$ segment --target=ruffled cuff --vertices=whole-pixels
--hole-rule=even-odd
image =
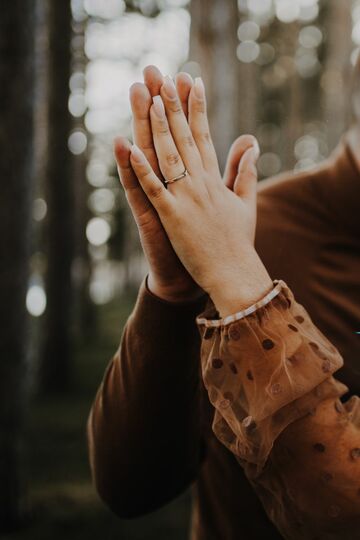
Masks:
[[[339,353],[316,327],[305,309],[296,300],[284,281],[275,281],[273,290],[260,301],[247,309],[223,319],[218,319],[215,307],[211,306],[196,319],[202,339],[201,358],[203,379],[215,411],[213,426],[214,433],[239,459],[256,466],[254,471],[259,472],[265,463],[276,438],[290,423],[312,412],[319,402],[328,397],[337,397],[348,391],[347,387],[333,378],[332,374],[344,364]]]

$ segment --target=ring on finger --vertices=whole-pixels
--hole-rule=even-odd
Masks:
[[[165,184],[170,184],[175,182],[184,178],[189,174],[186,168],[185,168],[183,172],[179,175],[169,180],[165,180],[164,183]]]

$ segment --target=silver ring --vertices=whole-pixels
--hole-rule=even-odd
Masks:
[[[164,184],[168,184],[173,183],[185,177],[189,174],[186,168],[185,168],[183,172],[179,175],[169,180],[164,180]]]

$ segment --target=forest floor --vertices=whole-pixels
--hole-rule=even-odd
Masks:
[[[29,414],[27,453],[27,496],[30,515],[27,523],[16,532],[2,537],[8,540],[167,540],[187,540],[188,531],[190,495],[186,493],[159,511],[135,520],[120,520],[102,504],[91,482],[86,445],[86,423],[91,404],[107,364],[118,346],[124,322],[134,302],[134,296],[117,300],[106,306],[99,308],[97,335],[88,340],[86,344],[77,347],[73,388],[67,395],[33,400]]]

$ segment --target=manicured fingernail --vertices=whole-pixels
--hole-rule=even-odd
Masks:
[[[163,86],[162,87],[167,97],[172,100],[176,98],[177,94],[175,86],[171,78],[167,75],[164,80]]]
[[[194,86],[194,90],[195,94],[198,99],[203,99],[205,94],[205,90],[203,81],[202,81],[201,77],[196,77],[195,80]]]
[[[138,146],[134,144],[131,148],[131,155],[136,162],[140,163],[144,161],[143,155],[141,151]]]
[[[163,102],[160,96],[161,95],[157,95],[152,98],[153,100],[155,114],[161,119],[163,119],[165,116],[165,110]]]
[[[253,152],[254,160],[257,161],[260,155],[260,148],[258,143],[256,139],[253,144]]]

